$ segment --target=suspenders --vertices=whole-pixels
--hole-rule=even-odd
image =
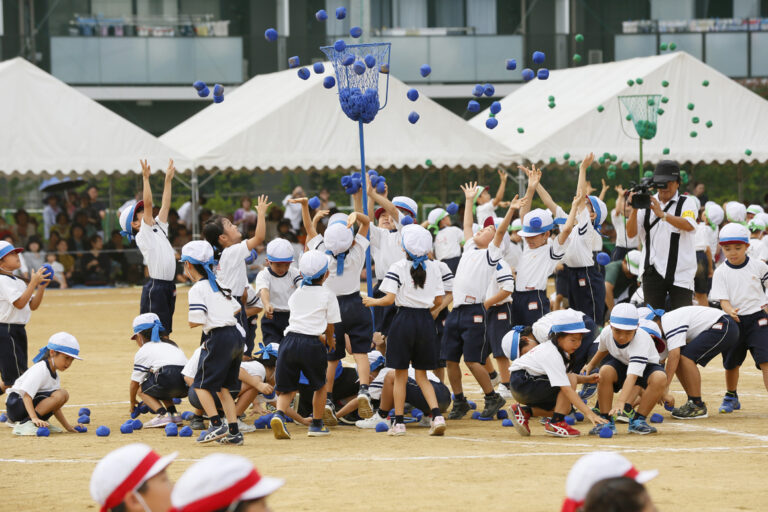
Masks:
[[[671,234],[669,250],[667,259],[666,272],[664,279],[668,284],[674,283],[674,279],[677,265],[679,249],[680,235],[679,231]],[[650,258],[651,230],[662,219],[657,217],[651,224],[650,219],[650,210],[647,210],[644,219],[645,241],[646,254],[645,255],[645,268],[650,268]],[[685,196],[679,195],[676,205],[674,214],[677,218],[681,215],[683,206],[685,201]],[[668,212],[674,204],[670,201],[662,211]]]

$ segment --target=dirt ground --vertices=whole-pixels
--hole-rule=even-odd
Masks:
[[[292,441],[276,441],[269,430],[247,434],[243,447],[222,447],[215,443],[198,447],[192,438],[166,438],[162,430],[139,431],[127,436],[119,433],[119,427],[128,417],[128,386],[136,344],[130,340],[132,318],[138,313],[140,289],[50,291],[28,327],[31,356],[54,332],[66,330],[79,339],[85,361],[77,361],[61,376],[62,386],[70,392],[71,402],[65,409],[68,419],[75,423],[78,407],[88,406],[93,414],[88,434],[60,434],[45,438],[16,438],[7,427],[0,426],[0,502],[11,510],[40,510],[53,511],[98,509],[89,496],[89,480],[96,462],[109,451],[131,442],[145,442],[162,454],[178,451],[180,456],[168,471],[175,481],[191,463],[219,449],[249,457],[263,474],[284,478],[287,484],[269,500],[274,511],[349,510],[386,511],[395,507],[402,510],[560,510],[568,468],[583,454],[598,449],[621,451],[640,469],[658,468],[661,475],[647,485],[659,510],[737,511],[765,509],[765,465],[768,458],[768,397],[759,374],[751,364],[744,367],[740,388],[742,410],[726,416],[716,414],[723,389],[723,372],[717,359],[703,371],[703,392],[712,417],[695,421],[673,421],[665,410],[659,436],[628,436],[624,425],[619,427],[619,435],[611,439],[591,438],[564,439],[548,437],[537,422],[530,438],[521,438],[513,428],[503,428],[500,421],[486,422],[467,420],[450,422],[444,438],[429,438],[425,429],[409,426],[407,437],[396,438],[353,427],[335,427],[330,438],[307,438],[305,428],[291,425]],[[187,328],[187,288],[179,288],[174,338],[189,356],[199,341],[199,331]],[[466,391],[482,407],[481,392],[472,377],[466,376]],[[94,434],[97,425],[109,425],[112,436],[101,439]],[[678,401],[685,398],[676,384]]]

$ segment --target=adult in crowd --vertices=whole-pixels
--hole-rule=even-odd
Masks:
[[[296,199],[306,197],[306,194],[301,186],[298,186],[293,189],[292,193],[284,198],[282,203],[285,209],[284,218],[289,220],[291,223],[291,229],[294,233],[298,233],[301,225],[302,217],[302,211],[300,203],[294,203],[288,202],[292,199]]]
[[[62,211],[58,203],[58,197],[52,194],[44,199],[45,206],[43,210],[44,232],[44,236],[46,240],[50,238],[50,230],[57,222],[57,217]]]
[[[654,183],[663,185],[651,199],[650,208],[632,210],[626,226],[627,237],[637,237],[645,249],[644,272],[642,278],[644,298],[647,303],[657,309],[673,310],[683,306],[692,305],[694,282],[697,265],[695,246],[695,234],[697,213],[694,199],[679,194],[680,178],[680,169],[677,161],[663,160],[657,164],[653,177]],[[630,205],[635,193],[631,192],[628,198]]]
[[[25,247],[28,242],[30,237],[36,235],[36,226],[25,209],[19,208],[14,215],[14,224],[10,226],[12,235],[16,246]]]
[[[87,210],[88,221],[94,228],[97,233],[103,235],[102,219],[104,219],[106,212],[106,206],[99,198],[98,188],[94,185],[90,185],[87,190],[87,195],[89,199],[89,204]]]

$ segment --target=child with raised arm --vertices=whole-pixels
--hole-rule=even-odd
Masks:
[[[473,198],[472,208],[472,212],[476,214],[477,224],[483,227],[485,220],[489,217],[496,217],[495,209],[503,200],[506,186],[507,174],[504,169],[499,168],[497,171],[500,179],[500,183],[495,197],[491,197],[489,187],[478,187]]]

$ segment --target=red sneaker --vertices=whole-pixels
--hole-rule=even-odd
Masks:
[[[580,432],[569,425],[564,421],[562,421],[555,423],[548,421],[545,426],[545,430],[548,434],[559,437],[576,437],[580,436]]]
[[[525,436],[530,436],[529,419],[531,415],[524,410],[519,404],[515,404],[510,407],[511,419],[515,428],[520,435]]]

